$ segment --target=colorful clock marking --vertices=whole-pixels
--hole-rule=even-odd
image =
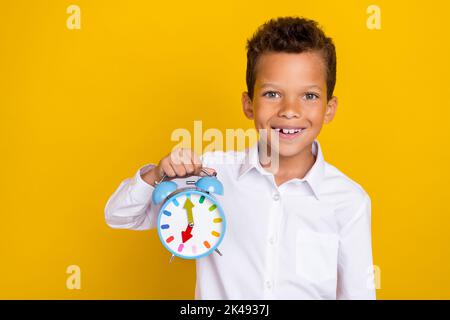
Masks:
[[[159,227],[158,232],[162,241],[165,246],[173,255],[189,259],[198,258],[206,255],[215,250],[222,240],[225,229],[225,217],[221,208],[214,198],[196,190],[189,190],[189,192],[180,192],[162,206],[158,220]]]
[[[215,231],[212,231],[211,234],[216,237],[219,237],[220,235],[221,234]]]

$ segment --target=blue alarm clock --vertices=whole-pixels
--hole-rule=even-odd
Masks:
[[[162,204],[158,214],[157,225],[158,234],[162,243],[168,251],[172,253],[171,262],[174,256],[186,259],[197,259],[208,255],[215,251],[220,255],[222,255],[218,248],[224,236],[226,228],[226,222],[224,213],[222,208],[213,194],[223,195],[224,192],[222,183],[218,180],[215,172],[212,176],[206,170],[202,169],[208,176],[200,178],[196,181],[187,181],[187,184],[194,184],[194,186],[179,188],[175,182],[171,181],[164,181],[167,177],[166,175],[157,183],[152,195],[152,201],[154,205]]]

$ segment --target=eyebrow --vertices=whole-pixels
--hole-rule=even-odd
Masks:
[[[278,87],[278,85],[274,83],[264,83],[259,87],[262,89],[268,87]],[[321,88],[321,87],[317,85],[308,85],[303,87],[305,89],[311,89],[315,88],[319,90],[320,92]]]

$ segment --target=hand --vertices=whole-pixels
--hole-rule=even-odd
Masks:
[[[204,169],[211,174],[215,173],[215,169],[203,167],[200,159],[193,150],[185,148],[180,148],[175,150],[159,161],[158,165],[143,175],[142,174],[142,179],[151,185],[155,186],[155,182],[161,180],[165,173],[168,179],[168,180],[176,178],[184,178],[195,175],[206,176],[206,174],[201,170]]]

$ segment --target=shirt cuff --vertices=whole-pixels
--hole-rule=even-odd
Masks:
[[[139,169],[133,178],[131,182],[130,194],[136,201],[141,202],[147,202],[151,200],[152,192],[156,188],[144,181],[141,176],[156,166],[153,164],[147,164]]]

